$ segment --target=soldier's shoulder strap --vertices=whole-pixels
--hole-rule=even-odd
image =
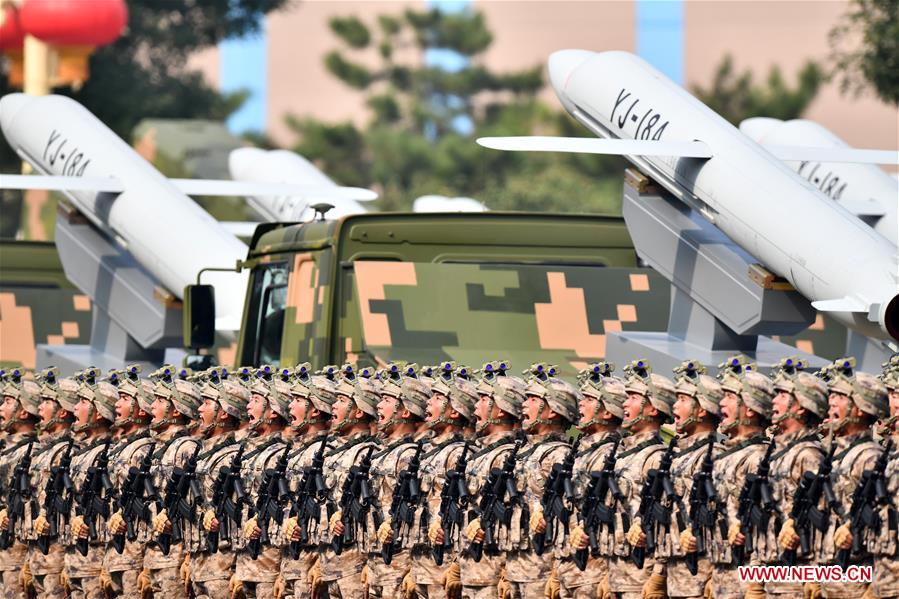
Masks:
[[[372,457],[373,460],[384,456],[390,453],[396,449],[401,447],[404,445],[410,445],[414,444],[413,436],[406,436],[388,445],[383,449],[373,454]]]
[[[707,448],[709,440],[709,436],[704,436],[700,439],[683,449],[678,450],[675,455],[676,458],[682,458],[700,449]]]
[[[770,460],[772,463],[782,458],[791,450],[802,443],[812,442],[816,442],[820,439],[817,433],[812,433],[795,439],[784,447],[773,453]]]
[[[464,439],[461,435],[457,434],[447,440],[435,445],[429,450],[422,455],[422,461],[436,455],[445,448],[455,443],[463,443]]]
[[[203,460],[212,456],[221,450],[231,445],[237,445],[233,438],[228,438],[216,444],[208,450],[199,454],[196,460],[199,462]]]
[[[587,455],[599,448],[605,445],[612,443],[617,439],[617,435],[611,434],[595,442],[590,445],[583,448],[578,451],[578,456]]]
[[[322,437],[321,435],[317,435],[317,436],[311,439],[307,439],[302,443],[296,446],[294,450],[288,455],[288,460],[293,459],[297,457],[305,451],[310,447],[321,443]]]
[[[114,448],[110,450],[110,457],[117,457],[123,453],[130,445],[142,439],[150,437],[150,432],[145,429],[134,433],[126,437],[116,444]]]
[[[345,443],[333,449],[325,455],[330,457],[341,453],[353,447],[362,443],[370,441],[373,438],[369,435],[360,435],[360,436]]]
[[[175,433],[172,438],[165,442],[159,447],[155,450],[152,459],[155,461],[162,457],[170,446],[174,443],[188,434],[187,431],[182,430]]]
[[[251,460],[270,448],[274,445],[279,444],[283,444],[280,438],[273,438],[270,442],[260,446],[246,454],[243,456],[244,463],[250,463]]]
[[[767,443],[768,439],[763,434],[759,434],[738,443],[732,447],[726,449],[714,457],[719,460],[742,450],[753,445]]]
[[[648,439],[625,451],[621,452],[618,456],[619,459],[625,458],[629,456],[637,454],[647,448],[657,445],[663,446],[665,445],[662,439],[658,434],[654,434]]]
[[[471,461],[488,454],[494,450],[504,445],[510,445],[514,443],[516,435],[512,434],[487,445],[472,455],[470,459]]]
[[[850,454],[850,452],[858,446],[866,442],[873,441],[873,438],[869,433],[857,435],[857,438],[850,442],[848,446],[834,455],[833,462],[839,462]]]
[[[0,455],[5,456],[9,455],[13,453],[20,448],[36,441],[36,437],[32,436],[21,439],[18,443],[17,443],[3,450]]]
[[[560,434],[552,434],[538,444],[533,445],[525,451],[518,454],[518,461],[525,461],[539,450],[543,450],[539,455],[536,461],[541,461],[552,451],[558,448],[560,444],[568,446],[564,441],[564,435]]]
[[[104,444],[106,441],[106,437],[100,437],[95,439],[90,443],[78,449],[73,453],[73,457],[78,457],[88,453],[97,447]]]

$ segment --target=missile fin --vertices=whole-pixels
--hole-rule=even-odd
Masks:
[[[886,211],[880,203],[873,199],[865,200],[848,200],[842,199],[838,203],[856,216],[880,217],[885,215]]]
[[[869,311],[867,306],[862,302],[857,299],[849,297],[835,299],[823,300],[812,302],[812,306],[817,310],[823,312],[855,312],[866,313]]]
[[[60,191],[90,191],[120,193],[124,191],[124,187],[120,181],[114,178],[51,176],[35,175],[0,174],[0,189],[37,190]]]
[[[279,183],[245,182],[241,181],[224,180],[184,179],[169,179],[179,190],[188,195],[221,196],[311,196],[321,200],[330,199],[343,199],[361,201],[369,201],[378,198],[377,192],[362,188],[349,187]]]
[[[781,160],[790,162],[809,161],[828,163],[855,163],[899,165],[899,150],[880,150],[843,147],[812,147],[794,146],[762,145],[765,149]]]
[[[663,156],[673,156],[710,159],[713,155],[709,146],[700,141],[667,141],[563,137],[541,136],[518,136],[516,137],[484,137],[476,139],[478,144],[487,148],[510,151],[535,151],[624,155]]]

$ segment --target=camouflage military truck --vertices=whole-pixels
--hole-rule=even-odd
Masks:
[[[306,361],[318,365],[348,361],[370,366],[404,359],[433,364],[447,359],[471,365],[500,356],[522,366],[539,360],[558,364],[566,377],[605,355],[606,333],[624,330],[666,330],[671,286],[661,275],[640,266],[623,220],[616,217],[491,212],[475,214],[380,213],[302,224],[262,224],[256,229],[244,267],[251,271],[242,327],[234,352],[217,352],[223,364],[295,364]],[[212,343],[211,286],[188,287],[185,309],[185,344],[196,349]]]

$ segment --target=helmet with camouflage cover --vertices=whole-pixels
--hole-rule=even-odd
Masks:
[[[185,379],[177,378],[172,386],[170,400],[175,410],[191,422],[196,422],[199,414],[199,406],[202,400],[198,387]]]
[[[526,384],[520,377],[507,376],[495,377],[492,381],[482,380],[478,383],[476,389],[479,395],[485,395],[489,397],[488,418],[478,426],[478,433],[493,424],[501,424],[516,423],[520,421],[522,414],[522,409],[525,398]],[[493,418],[493,409],[495,405],[507,415],[497,418]]]
[[[56,402],[64,409],[74,414],[75,407],[78,402],[79,383],[71,378],[60,378],[56,390]]]
[[[528,429],[540,424],[549,424],[550,422],[541,417],[544,405],[548,406],[552,411],[565,419],[568,423],[572,424],[578,422],[578,406],[581,396],[579,391],[572,385],[561,379],[549,378],[545,381],[534,378],[526,386],[526,396],[533,396],[539,398],[542,402],[536,419],[529,422]]]
[[[432,427],[453,422],[446,416],[447,406],[451,407],[469,422],[474,422],[474,406],[478,401],[477,386],[472,381],[460,377],[449,380],[441,377],[431,379],[430,392],[444,397],[439,417],[427,424]]]
[[[636,393],[644,397],[639,415],[626,421],[622,424],[630,427],[646,418],[642,413],[647,402],[651,405],[661,414],[660,420],[664,421],[673,419],[673,406],[676,399],[675,389],[671,380],[652,371],[648,360],[643,359],[633,361],[624,368],[626,393]]]
[[[18,418],[19,409],[24,410],[36,420],[40,419],[39,409],[41,401],[40,395],[41,391],[40,386],[32,381],[19,379],[18,384],[9,379],[4,386],[3,395],[14,398],[17,402],[19,407],[15,410],[10,419],[3,423],[6,428],[11,430],[13,426],[23,421]]]
[[[774,385],[770,378],[758,372],[744,369],[741,375],[733,372],[724,375],[721,380],[722,391],[734,393],[738,399],[737,409],[738,413],[737,417],[729,424],[721,427],[721,432],[726,432],[740,425],[748,426],[754,424],[752,420],[739,417],[739,411],[741,405],[751,410],[763,420],[770,422],[772,416],[774,389]]]
[[[892,369],[888,370],[885,370],[880,377],[881,381],[885,385],[889,392],[899,391],[899,369]]]
[[[705,373],[705,368],[697,361],[691,360],[683,363],[678,367],[674,369],[675,377],[675,393],[689,396],[692,401],[690,416],[681,422],[676,422],[676,431],[681,432],[686,431],[688,426],[699,421],[698,410],[703,409],[715,419],[719,418],[721,414],[719,403],[723,396],[723,391],[719,381]]]
[[[853,356],[836,360],[824,369],[829,392],[841,394],[848,396],[859,410],[875,418],[881,418],[887,416],[889,410],[888,403],[888,394],[886,386],[874,376],[867,373],[855,371],[856,362]],[[862,421],[849,417],[846,421],[856,423]]]
[[[78,432],[98,426],[93,416],[95,412],[110,423],[114,423],[116,419],[115,410],[115,405],[118,399],[118,389],[113,385],[106,381],[100,381],[92,385],[85,382],[80,385],[79,390],[79,399],[83,399],[91,404],[92,408],[91,414],[86,424],[73,427]],[[90,380],[86,376],[84,380]]]
[[[358,378],[354,380],[341,378],[336,387],[336,393],[351,398],[355,406],[365,414],[374,419],[378,419],[377,409],[377,405],[380,399],[381,386],[376,378]]]
[[[325,376],[315,375],[311,377],[309,386],[310,390],[309,400],[315,408],[324,414],[329,415],[333,414],[333,404],[335,403],[337,393],[336,384]]]
[[[229,378],[222,381],[220,389],[219,400],[220,407],[230,416],[241,422],[248,421],[247,407],[251,398],[251,392],[246,386]]]
[[[827,417],[828,409],[828,391],[824,382],[819,378],[808,372],[796,371],[792,376],[781,369],[775,376],[774,383],[775,393],[781,391],[791,395],[791,402],[794,401],[817,419],[822,420]],[[795,413],[789,410],[778,419],[778,423],[787,418],[796,418]]]
[[[605,376],[594,381],[588,377],[580,388],[581,394],[585,396],[595,398],[607,411],[620,420],[624,418],[623,404],[626,397],[625,385],[621,379],[611,376]],[[580,424],[581,427],[586,428],[594,424],[602,423],[595,415],[590,421]]]
[[[267,384],[268,389],[267,402],[271,409],[287,422],[291,420],[289,410],[289,406],[292,399],[292,385],[276,378]]]

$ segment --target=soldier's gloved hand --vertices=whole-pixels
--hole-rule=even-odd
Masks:
[[[35,531],[40,535],[45,535],[49,534],[50,530],[50,525],[43,512],[41,512],[39,516],[34,520],[33,526]]]
[[[636,518],[632,524],[626,535],[627,542],[633,547],[645,547],[646,543],[646,536],[642,529],[640,522],[640,518]]]
[[[503,570],[500,576],[497,586],[497,595],[499,599],[511,599],[512,595],[512,591],[511,586],[508,581],[506,577],[505,570]]]
[[[569,536],[569,542],[570,546],[577,550],[585,549],[589,543],[589,538],[582,525],[577,525],[571,532]]]
[[[791,517],[783,525],[777,539],[778,544],[782,549],[793,550],[799,545],[800,539],[795,530],[794,521]]]
[[[218,532],[220,527],[220,523],[217,519],[213,510],[209,509],[203,513],[202,521],[202,525],[205,531],[213,533]]]
[[[377,538],[380,543],[393,543],[393,536],[392,525],[389,518],[381,523],[377,531]]]
[[[99,575],[98,580],[99,584],[101,588],[106,594],[106,596],[114,596],[114,588],[113,581],[110,574],[106,568],[102,568]]]
[[[545,532],[547,525],[542,510],[536,510],[531,513],[529,524],[532,534]]]
[[[86,524],[82,515],[77,515],[72,518],[70,525],[70,531],[76,536],[83,539],[88,538],[89,532],[89,528]]]
[[[848,523],[844,523],[838,528],[836,530],[834,534],[834,544],[836,548],[845,550],[846,549],[850,549],[852,545],[853,537]]]
[[[243,527],[243,533],[245,538],[254,540],[261,538],[261,530],[258,526],[256,516],[247,520]]]
[[[667,580],[665,576],[653,573],[645,583],[642,588],[642,599],[665,599],[667,596]]]
[[[9,523],[8,512],[6,508],[3,508],[0,512],[0,530],[4,531],[8,529]]]
[[[172,532],[172,525],[167,515],[167,511],[164,509],[154,517],[152,522],[153,526],[153,531],[157,536],[164,533],[169,534]]]
[[[296,517],[286,518],[282,529],[284,537],[292,541],[299,541],[301,536],[301,528]]]
[[[401,590],[403,599],[415,599],[418,597],[417,586],[413,579],[411,571],[403,577],[400,590]]]
[[[740,546],[744,545],[745,541],[745,537],[740,531],[740,524],[735,522],[731,523],[728,529],[728,543],[733,546]]]
[[[485,532],[481,529],[480,522],[480,518],[475,518],[467,525],[463,531],[463,533],[467,539],[473,543],[480,543],[484,540]]]
[[[690,529],[682,531],[679,537],[679,542],[681,549],[684,553],[692,553],[697,551],[697,540]]]
[[[127,528],[121,510],[118,510],[111,515],[107,523],[108,530],[114,535],[118,535],[125,534]]]
[[[274,581],[273,586],[272,592],[275,599],[281,599],[285,596],[286,586],[284,578],[279,574]]]
[[[433,545],[442,545],[445,540],[445,534],[442,526],[439,521],[435,522],[432,522],[428,530],[428,537],[430,541]]]
[[[560,596],[561,587],[557,572],[554,568],[544,587],[544,596],[548,599],[558,599]]]
[[[237,578],[236,574],[232,574],[231,578],[229,580],[229,590],[231,599],[236,599],[243,595],[243,584],[241,580]]]
[[[609,575],[605,574],[599,583],[597,587],[596,592],[597,599],[611,599],[611,593],[610,588]]]
[[[822,590],[820,583],[814,582],[804,583],[802,592],[803,599],[821,599],[823,595]]]
[[[338,510],[331,517],[329,521],[329,528],[332,536],[340,536],[344,534],[345,528],[342,521],[342,511]]]
[[[317,592],[323,584],[321,571],[320,557],[316,558],[308,573],[309,587],[309,595],[312,597],[317,597],[321,595]]]
[[[766,599],[767,595],[762,584],[758,583],[748,583],[744,595],[744,599]]]
[[[442,576],[442,585],[447,595],[451,597],[458,595],[461,591],[461,573],[459,564],[455,562],[447,567]]]
[[[191,585],[190,578],[190,554],[186,551],[179,569],[179,575],[186,594],[189,594]]]

